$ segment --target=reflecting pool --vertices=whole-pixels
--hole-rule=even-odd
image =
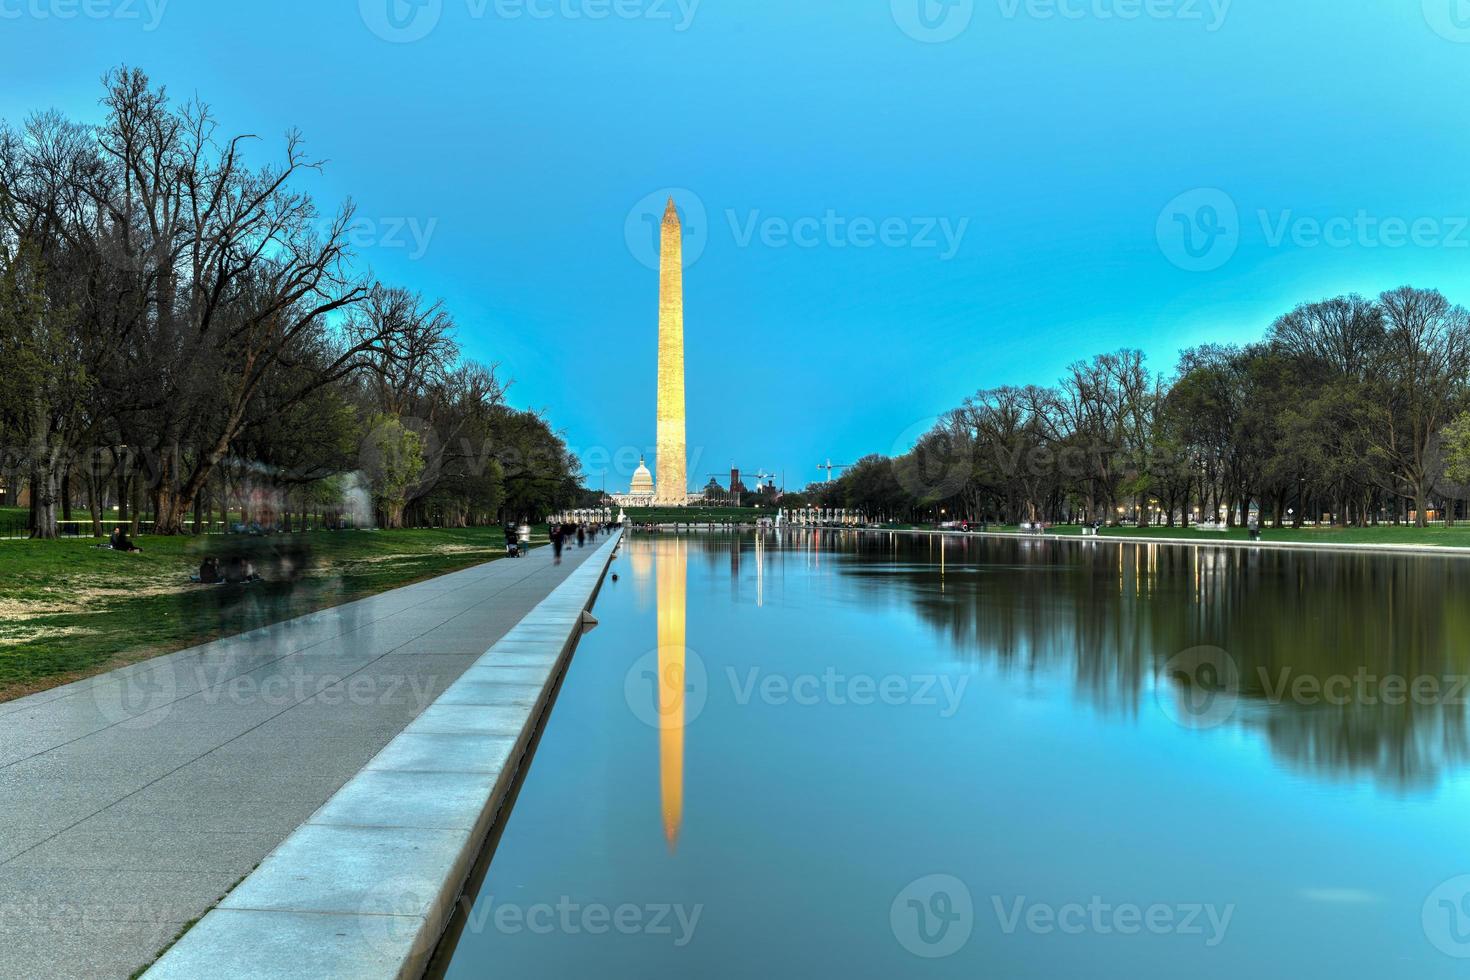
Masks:
[[[637,535],[627,540],[595,607],[602,624],[582,641],[446,974],[455,978],[512,977],[1456,977],[1470,970],[1470,733],[1466,729],[1470,561],[1053,540],[811,532],[736,536]]]

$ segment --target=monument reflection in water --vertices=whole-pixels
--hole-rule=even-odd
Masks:
[[[1470,563],[1446,559],[827,532],[812,535],[632,536],[597,602],[600,627],[583,638],[448,973],[454,977],[893,976],[979,977],[1455,977],[1470,952],[1470,864],[1462,831],[1470,803],[1470,732],[1462,680],[1470,673]],[[1173,926],[1159,933],[1085,911],[1093,906],[1169,912]]]
[[[656,685],[659,727],[660,787],[665,836],[671,853],[676,850],[683,813],[684,745],[686,717],[687,671],[686,662],[687,544],[683,538],[663,537],[655,540],[653,549],[657,575],[658,636]]]

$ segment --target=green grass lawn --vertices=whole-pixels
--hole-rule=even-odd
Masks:
[[[235,634],[504,556],[504,533],[499,527],[451,530],[347,531],[261,537],[225,536],[139,538],[142,554],[126,554],[101,548],[90,538],[49,541],[0,541],[0,702],[221,636]],[[225,558],[236,553],[251,559],[266,581],[251,585],[200,586],[188,582],[204,554]]]
[[[0,535],[4,535],[12,532],[24,534],[29,515],[28,508],[20,507],[0,507]]]

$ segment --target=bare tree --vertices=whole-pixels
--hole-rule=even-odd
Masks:
[[[1384,396],[1375,406],[1379,421],[1374,448],[1403,487],[1403,494],[1413,502],[1416,526],[1425,526],[1437,471],[1433,442],[1463,406],[1470,363],[1470,314],[1462,307],[1452,305],[1439,291],[1416,289],[1406,286],[1383,294],[1380,300],[1387,326],[1384,350],[1386,381]]]

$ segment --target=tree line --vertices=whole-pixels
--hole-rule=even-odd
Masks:
[[[352,203],[324,212],[300,184],[323,164],[308,154],[300,132],[288,132],[270,163],[248,163],[258,138],[226,132],[204,102],[176,102],[137,69],[119,68],[103,77],[102,122],[88,126],[49,110],[0,128],[0,476],[10,490],[28,489],[31,534],[48,539],[79,504],[99,535],[108,512],[136,527],[145,512],[157,533],[180,534],[222,516],[289,529],[311,514],[339,515],[362,509],[384,527],[429,523],[460,525],[536,517],[577,502],[580,466],[544,417],[510,407],[495,368],[462,357],[451,313],[407,288],[386,285],[354,267]]]
[[[1470,489],[1470,316],[1438,291],[1404,286],[1371,298],[1353,294],[1300,305],[1274,322],[1260,342],[1240,346],[1209,344],[1185,350],[1169,373],[1151,372],[1141,351],[1127,349],[1076,362],[1054,386],[1006,386],[981,390],[943,418],[902,457],[869,456],[831,483],[813,485],[794,500],[894,519],[930,520],[944,514],[974,522],[1131,522],[1172,526],[1219,521],[1235,527],[1252,518],[1277,527],[1323,521],[1346,526],[1412,522],[1423,527],[1436,515],[1451,523],[1461,514]]]

